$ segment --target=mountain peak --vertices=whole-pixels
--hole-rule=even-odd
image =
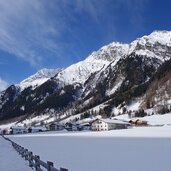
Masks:
[[[171,31],[165,30],[155,30],[150,34],[155,33],[165,33],[163,34],[167,33],[171,32]]]
[[[121,57],[127,54],[128,52],[129,45],[128,44],[124,44],[119,42],[113,42],[109,44],[104,46],[98,50],[93,52],[93,53],[86,58],[87,61],[100,60],[101,60],[105,61],[110,62],[114,60],[119,57]]]
[[[171,46],[171,31],[162,31],[156,30],[158,31],[153,31],[151,34],[143,36],[143,37],[137,39],[130,44],[129,53],[130,54],[133,52],[135,52],[135,54],[145,56],[152,58],[156,58],[160,60],[162,62],[171,58],[171,54],[170,50]]]
[[[166,45],[170,44],[171,46],[171,31],[161,30],[155,30],[157,31],[153,31],[149,36],[144,36],[147,37],[155,42],[161,43],[161,44],[165,45],[166,43]]]
[[[32,75],[21,82],[16,86],[19,86],[21,90],[21,91],[25,89],[26,88],[31,86],[33,89],[37,87],[38,86],[39,86],[45,82],[49,79],[54,76],[62,70],[63,69],[56,68],[58,69],[50,69],[44,68],[40,70],[33,75]]]
[[[58,69],[50,69],[44,68],[40,70],[35,74],[33,75],[36,76],[34,75],[39,76],[43,76],[48,78],[52,77],[62,70],[63,69],[56,68]]]

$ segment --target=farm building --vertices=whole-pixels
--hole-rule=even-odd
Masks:
[[[29,133],[41,132],[46,131],[48,130],[44,127],[29,127],[28,130]]]
[[[65,129],[68,131],[74,131],[72,130],[76,131],[77,129],[77,127],[71,123],[70,122],[65,124]]]
[[[27,133],[28,131],[29,130],[25,127],[19,126],[12,126],[10,129],[10,134],[18,134]]]
[[[78,130],[82,131],[83,130],[91,130],[91,124],[88,122],[83,123],[79,124],[78,129]]]
[[[127,122],[124,122],[119,120],[105,119],[97,119],[93,121],[92,124],[92,130],[95,131],[104,131],[118,129],[125,129],[129,127],[131,125]]]
[[[133,119],[135,120],[130,120],[129,123],[130,123],[137,126],[147,126],[148,124],[148,122],[144,120],[138,119]]]
[[[63,130],[64,128],[65,127],[61,124],[53,122],[54,123],[50,123],[46,126],[48,130],[54,131],[57,130]]]

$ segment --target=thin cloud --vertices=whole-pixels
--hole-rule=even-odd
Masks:
[[[77,33],[77,28],[72,26],[79,23],[77,16],[84,13],[89,15],[91,20],[97,23],[100,26],[98,28],[102,34],[104,39],[110,37],[114,38],[117,30],[117,23],[115,23],[115,18],[118,16],[113,16],[112,20],[109,20],[108,12],[107,12],[111,5],[116,8],[120,8],[120,6],[125,5],[130,11],[132,10],[135,14],[131,13],[131,19],[135,24],[140,23],[139,25],[141,25],[143,19],[140,11],[143,11],[144,0],[138,0],[140,1],[132,0],[129,1],[125,0],[115,0],[115,4],[112,0],[75,0],[71,1],[65,0],[56,0],[52,1],[42,0],[10,0],[6,1],[0,1],[0,49],[9,53],[28,62],[32,65],[37,65],[42,63],[51,57],[61,60],[66,54],[66,47],[69,55],[71,52],[70,57],[74,55],[75,51],[79,56],[80,47],[74,45],[68,44],[79,41],[79,44],[83,50],[86,45],[83,39],[82,41]],[[74,38],[73,42],[68,42],[62,38],[66,33],[69,34],[70,39]],[[100,30],[100,27],[103,22],[106,24],[106,33],[111,35],[104,35],[104,30]],[[135,8],[130,5],[135,4]]]
[[[41,63],[44,58],[49,58],[49,56],[57,56],[55,57],[63,56],[63,50],[62,46],[67,44],[61,41],[61,35],[69,29],[70,23],[75,22],[76,16],[72,15],[72,11],[81,12],[86,12],[92,16],[94,20],[98,20],[98,16],[100,13],[102,5],[98,5],[97,1],[87,1],[81,0],[79,1],[75,0],[71,2],[65,0],[61,1],[54,1],[48,2],[45,0],[28,0],[10,0],[6,1],[0,1],[0,49],[16,56],[28,62],[32,65],[36,65]],[[71,37],[75,37],[73,34]]]
[[[0,46],[1,50],[7,51],[8,53],[13,54],[29,62],[30,64],[35,65],[40,62],[41,62],[42,58],[40,51],[49,51],[54,53],[59,49],[53,40],[53,36],[57,36],[60,32],[60,27],[56,27],[57,24],[60,24],[56,21],[51,22],[51,17],[48,12],[49,8],[45,1],[33,0],[25,1],[27,0],[9,0],[7,1],[0,1]]]
[[[0,77],[0,92],[6,89],[8,86],[9,85],[8,82],[7,83],[4,79],[3,81]]]
[[[115,4],[117,8],[125,7],[128,11],[128,13],[130,21],[132,24],[134,28],[141,30],[144,28],[144,14],[149,2],[149,0],[115,0]]]
[[[113,0],[88,0],[90,1],[84,0],[74,0],[74,10],[81,13],[84,12],[91,16],[94,20],[94,21],[98,22],[101,21],[102,17],[106,16],[107,10],[110,5],[113,4]],[[70,3],[72,3],[71,1]]]

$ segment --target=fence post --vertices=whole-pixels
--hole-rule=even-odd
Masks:
[[[62,168],[60,168],[60,171],[68,171],[68,169]]]
[[[54,162],[47,161],[47,165],[48,165],[47,171],[51,171],[51,166],[52,168],[54,164],[52,163]]]
[[[22,153],[22,157],[25,157],[26,151],[23,147]]]
[[[36,171],[38,171],[40,168],[40,162],[39,164],[40,157],[36,155],[35,156],[35,167]]]
[[[20,146],[19,151],[19,153],[21,156],[24,148]]]
[[[19,150],[17,150],[19,154],[21,149],[21,148],[18,144],[17,149]]]
[[[20,151],[20,146],[16,144],[17,153],[18,152]]]
[[[18,149],[18,153],[21,154],[21,146],[19,146]]]
[[[28,152],[28,149],[26,149],[25,152],[25,160],[28,160],[28,154],[29,156]]]
[[[31,152],[29,152],[29,166],[32,167],[33,167],[33,153]]]
[[[24,155],[24,147],[21,147],[21,149],[20,153],[23,158]]]

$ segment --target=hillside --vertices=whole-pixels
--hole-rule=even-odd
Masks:
[[[156,111],[154,112],[158,113],[163,114],[171,111],[171,60],[169,60],[159,67],[158,71],[155,73],[149,82],[149,85],[146,93],[144,98],[144,102],[143,104],[145,109],[152,108]]]

